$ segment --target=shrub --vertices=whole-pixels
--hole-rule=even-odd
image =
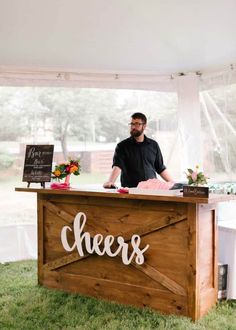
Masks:
[[[0,170],[4,170],[9,168],[13,165],[14,161],[14,156],[11,155],[5,152],[0,152]]]

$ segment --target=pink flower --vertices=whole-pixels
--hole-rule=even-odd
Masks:
[[[197,172],[193,172],[191,175],[192,180],[195,182],[197,179]]]

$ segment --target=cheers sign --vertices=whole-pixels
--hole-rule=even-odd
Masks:
[[[125,265],[129,265],[133,259],[139,265],[144,264],[144,252],[150,247],[147,244],[142,250],[140,247],[141,240],[140,236],[134,234],[131,238],[130,242],[133,250],[130,255],[128,252],[129,245],[125,241],[122,236],[115,237],[111,235],[104,237],[100,234],[97,234],[92,238],[89,232],[83,232],[86,222],[86,216],[83,212],[79,212],[74,219],[73,230],[68,226],[63,226],[61,233],[61,241],[63,246],[66,251],[70,252],[77,248],[79,254],[82,258],[85,254],[84,249],[85,247],[86,253],[92,254],[95,253],[101,256],[105,254],[111,257],[115,257],[119,254],[121,255],[122,261]],[[67,232],[74,232],[74,242],[72,246],[70,246],[67,239]],[[116,239],[116,249],[114,252],[111,248]]]

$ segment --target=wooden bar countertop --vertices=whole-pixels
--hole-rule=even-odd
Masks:
[[[71,188],[64,190],[55,189],[47,188],[30,188],[16,187],[14,191],[29,192],[35,192],[41,194],[70,195],[85,196],[102,197],[124,199],[143,199],[153,201],[164,201],[175,202],[188,203],[207,204],[211,204],[228,201],[236,199],[236,195],[216,194],[209,194],[209,198],[185,197],[181,194],[176,196],[156,195],[142,194],[144,195],[138,194],[120,193],[115,189],[95,189],[87,188],[81,189],[75,188]]]

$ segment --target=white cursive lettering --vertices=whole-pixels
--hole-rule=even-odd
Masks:
[[[116,238],[117,242],[115,242],[115,236],[109,235],[104,238],[102,234],[96,234],[92,240],[90,233],[83,231],[86,223],[86,216],[83,212],[79,212],[76,216],[74,220],[73,228],[74,234],[74,244],[70,246],[67,239],[67,235],[68,231],[72,232],[72,229],[68,226],[63,226],[61,233],[61,241],[63,246],[66,251],[70,252],[77,248],[78,253],[82,258],[85,254],[83,249],[83,245],[85,246],[87,253],[91,254],[95,253],[101,256],[105,254],[111,257],[114,257],[121,253],[122,262],[126,265],[128,265],[132,262],[133,258],[137,264],[140,265],[144,263],[144,252],[150,247],[147,245],[142,249],[140,249],[141,239],[139,235],[134,234],[131,238],[130,242],[133,250],[129,256],[128,250],[129,246],[125,241],[123,237],[119,236]],[[114,243],[116,251],[112,251],[111,248]]]

